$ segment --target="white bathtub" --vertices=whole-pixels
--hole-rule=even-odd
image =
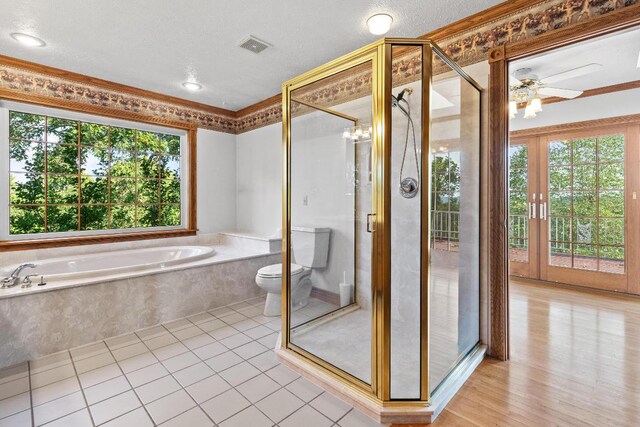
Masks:
[[[54,282],[94,278],[146,271],[158,271],[211,257],[216,253],[212,247],[200,246],[172,246],[170,247],[157,247],[98,253],[60,258],[54,258],[32,262],[37,268],[25,268],[20,274],[21,278],[27,275],[37,275],[33,281],[35,286],[42,276],[47,284]],[[0,269],[0,277],[8,277],[18,265],[13,265]]]

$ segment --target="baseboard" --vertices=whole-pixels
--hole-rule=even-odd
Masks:
[[[340,296],[338,293],[330,292],[330,291],[314,287],[312,287],[310,296],[318,299],[325,302],[335,305],[340,305]]]

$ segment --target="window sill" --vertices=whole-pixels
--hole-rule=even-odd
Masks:
[[[47,238],[27,240],[0,241],[0,252],[39,249],[74,246],[96,244],[111,243],[155,239],[192,236],[196,235],[196,229],[182,229],[180,230],[173,230],[146,232],[126,233],[60,238]]]

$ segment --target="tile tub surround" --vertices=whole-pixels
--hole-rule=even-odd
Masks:
[[[265,318],[261,314],[264,302],[263,296],[248,300],[156,326],[57,353],[0,371],[0,425],[19,426],[47,425],[52,426],[154,426],[269,426],[294,427],[302,425],[317,426],[363,427],[380,425],[278,362],[273,350],[278,338],[280,319]]]
[[[249,251],[263,253],[280,253],[282,249],[282,235],[281,230],[277,230],[272,236],[259,236],[254,233],[237,231],[225,232],[218,233],[218,244],[227,247],[244,252]]]
[[[280,261],[280,254],[270,254],[234,261],[222,262],[206,266],[108,282],[22,295],[10,298],[0,299],[0,316],[3,326],[0,330],[0,367],[8,366],[73,347],[200,312],[260,295],[263,291],[255,285],[255,274],[259,268]]]

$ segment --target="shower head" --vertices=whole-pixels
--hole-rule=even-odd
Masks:
[[[405,88],[396,95],[392,95],[392,107],[399,107],[406,116],[408,112],[400,105],[400,102],[404,100],[404,102],[408,104],[406,99],[404,99],[405,94],[407,95],[411,95],[413,91],[413,89],[409,88]]]
[[[409,88],[406,88],[399,92],[396,98],[398,102],[402,100],[404,98],[405,92],[407,95],[411,95],[413,93],[413,89]]]

